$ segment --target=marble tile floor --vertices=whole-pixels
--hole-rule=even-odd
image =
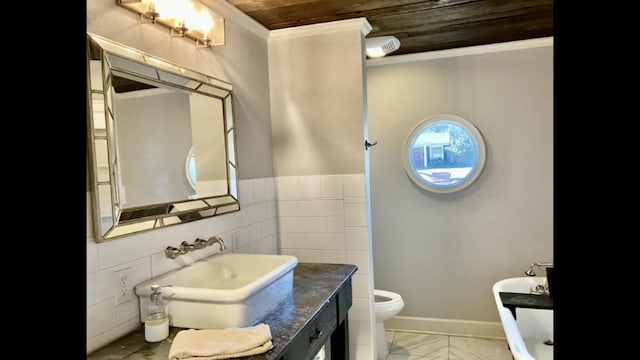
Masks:
[[[389,353],[385,360],[512,360],[513,358],[508,348],[506,340],[442,335],[418,333],[386,331],[385,336],[389,345]]]

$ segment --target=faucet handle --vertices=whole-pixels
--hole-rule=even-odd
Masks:
[[[181,254],[185,254],[189,252],[189,251],[193,251],[195,248],[194,244],[189,244],[188,242],[184,241],[180,244],[180,250]]]
[[[199,238],[198,238],[194,241],[193,245],[194,249],[200,249],[204,248],[208,246],[207,241],[207,240]]]
[[[168,246],[165,250],[165,256],[170,259],[174,259],[178,257],[180,255],[181,251],[180,249],[170,246]]]

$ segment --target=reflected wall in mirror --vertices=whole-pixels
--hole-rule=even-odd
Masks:
[[[91,184],[95,236],[97,242],[241,210],[238,201],[238,186],[231,84],[179,66],[137,50],[89,33],[87,51],[88,90],[89,102],[88,131]]]

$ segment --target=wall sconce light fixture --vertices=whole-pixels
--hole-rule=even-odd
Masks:
[[[158,23],[169,28],[171,36],[180,37],[187,37],[195,41],[196,47],[205,47],[216,46],[225,44],[225,37],[224,18],[211,9],[194,0],[116,0],[118,4],[139,14],[141,19],[141,23]]]

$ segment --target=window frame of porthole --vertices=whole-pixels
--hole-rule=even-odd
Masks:
[[[403,165],[408,176],[415,184],[428,191],[441,194],[453,193],[462,190],[466,188],[476,181],[484,169],[486,162],[486,146],[484,138],[476,126],[469,121],[462,117],[454,114],[436,114],[425,119],[418,123],[412,130],[406,138],[402,153]],[[412,163],[414,144],[423,131],[432,126],[441,124],[449,124],[460,127],[467,132],[475,145],[476,153],[475,163],[468,172],[461,180],[451,183],[451,172],[443,171],[437,173],[443,176],[441,182],[432,182],[427,180],[426,176],[433,178],[434,170],[429,173],[424,170],[425,176],[421,175]],[[423,161],[428,162],[426,147]],[[444,156],[444,145],[440,147]]]

